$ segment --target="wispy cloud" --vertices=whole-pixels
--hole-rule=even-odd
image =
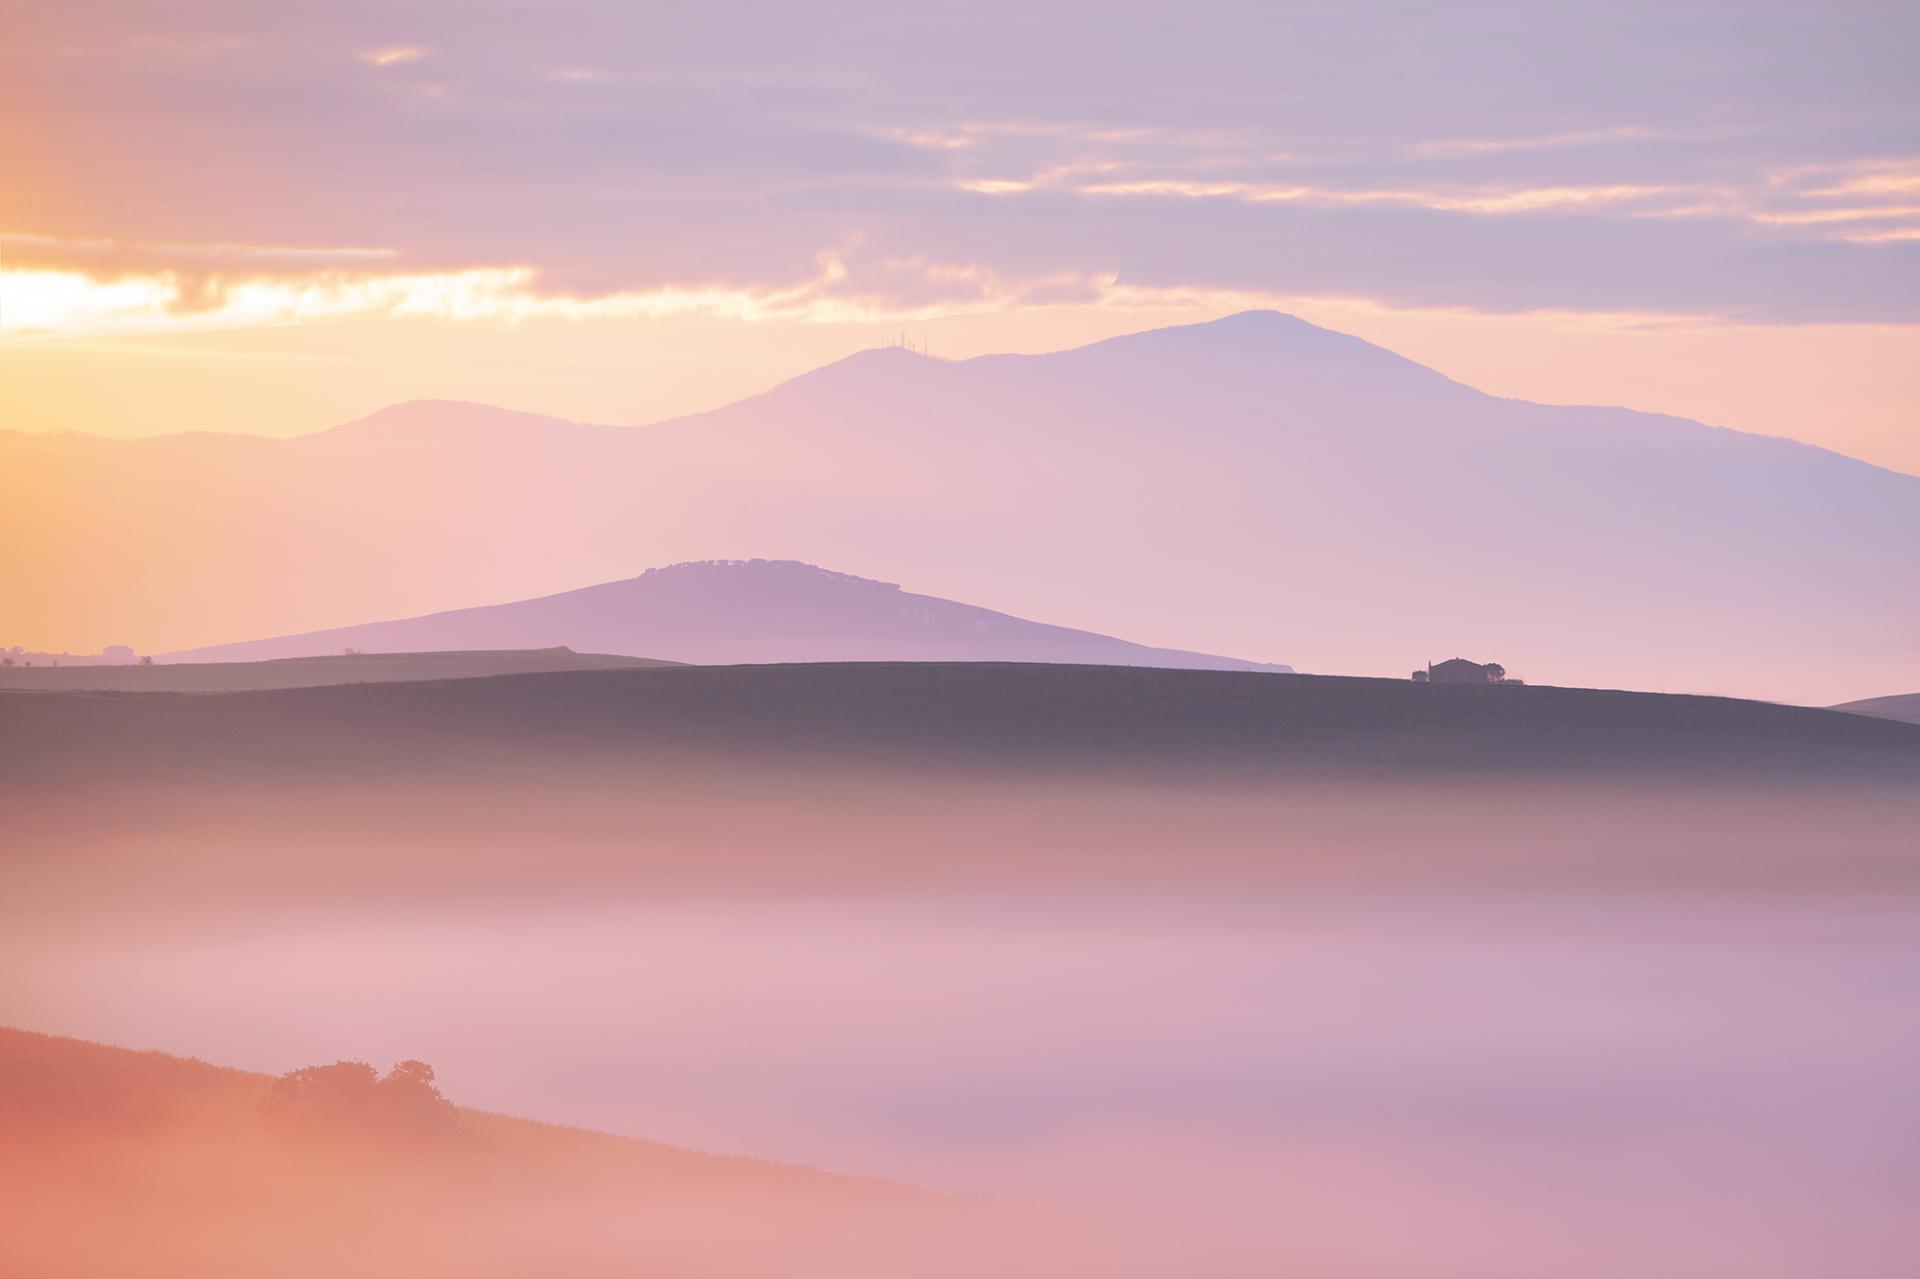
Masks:
[[[1642,125],[1621,125],[1603,128],[1575,130],[1532,136],[1472,139],[1443,139],[1417,143],[1410,149],[1414,155],[1436,158],[1451,158],[1555,150],[1644,141],[1677,135],[1675,131],[1657,129]]]
[[[1898,197],[1920,192],[1920,157],[1889,158],[1879,157],[1797,166],[1776,172],[1769,177],[1770,185],[1810,198],[1853,198]]]
[[[1018,194],[1035,190],[1035,181],[1020,179],[969,179],[961,181],[957,184],[961,190],[977,194],[992,195]]]
[[[425,59],[429,54],[429,50],[421,46],[413,45],[393,45],[363,50],[357,55],[362,62],[378,67],[387,67]]]
[[[102,256],[127,259],[160,258],[221,259],[268,261],[349,261],[399,258],[401,251],[387,246],[269,244],[219,242],[126,241],[103,237],[72,237],[37,234],[0,232],[0,246],[29,252],[35,262]]]
[[[1797,166],[1771,174],[1746,216],[1753,223],[1805,232],[1834,242],[1867,246],[1908,243],[1920,239],[1920,206],[1912,202],[1920,192],[1920,158],[1866,158],[1846,161]],[[1909,226],[1861,228],[1860,223],[1913,223]]]
[[[1101,279],[1071,272],[1015,280],[980,264],[888,255],[858,260],[844,249],[819,252],[813,275],[785,285],[677,284],[585,295],[542,287],[538,272],[527,266],[482,267],[440,272],[353,273],[329,271],[276,275],[198,276],[177,272],[103,278],[72,270],[12,270],[0,272],[0,322],[9,333],[61,336],[222,330],[378,316],[470,323],[518,323],[535,320],[595,321],[696,316],[750,323],[855,324],[914,321],[1002,310],[1036,298],[1093,299]]]
[[[1810,195],[1828,196],[1905,195],[1920,191],[1920,173],[1881,172],[1845,180],[1831,187],[1819,188],[1806,193]]]
[[[1850,232],[1843,234],[1841,238],[1850,243],[1869,245],[1920,242],[1920,227],[1906,227],[1880,231],[1866,232]]]
[[[966,133],[944,132],[928,129],[885,128],[877,131],[879,136],[914,147],[942,151],[959,150],[974,146],[975,138]]]
[[[1810,225],[1911,218],[1920,217],[1920,205],[1844,207],[1793,211],[1765,211],[1752,214],[1752,220],[1765,224],[1786,225]]]
[[[1120,182],[1093,183],[1076,188],[1080,194],[1111,197],[1143,196],[1200,199],[1224,198],[1254,203],[1296,203],[1326,205],[1391,205],[1448,212],[1499,215],[1639,201],[1674,194],[1676,189],[1650,185],[1566,186],[1454,192],[1401,189],[1347,189],[1324,186],[1168,179],[1145,179]]]
[[[524,265],[439,272],[355,273],[324,271],[293,275],[200,279],[176,273],[102,279],[71,271],[0,271],[0,300],[8,333],[60,337],[211,331],[369,317],[512,325],[545,320],[584,322],[698,317],[750,324],[841,324],[914,323],[1061,305],[1129,312],[1220,314],[1251,309],[1379,315],[1472,317],[1484,314],[1468,307],[1406,307],[1375,296],[1126,282],[1110,269],[1010,275],[980,263],[891,255],[862,255],[856,245],[818,252],[813,274],[779,287],[714,283],[579,294],[543,287],[538,272]],[[1711,314],[1541,309],[1520,313],[1549,328],[1593,332],[1636,332],[1719,323]]]

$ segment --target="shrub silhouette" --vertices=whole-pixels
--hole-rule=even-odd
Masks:
[[[455,1108],[435,1087],[433,1069],[423,1061],[409,1060],[396,1064],[383,1078],[365,1061],[344,1061],[294,1070],[274,1081],[261,1106],[270,1123],[289,1135],[386,1140],[411,1144],[437,1144],[461,1138],[466,1133]]]

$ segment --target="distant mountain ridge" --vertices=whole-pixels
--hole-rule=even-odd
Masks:
[[[792,561],[695,561],[649,570],[637,577],[540,598],[170,654],[174,662],[220,662],[309,657],[352,649],[363,652],[560,648],[707,664],[825,661],[1019,661],[1288,672],[1291,668],[1199,653],[1147,647],[1102,635],[1029,621],[966,604],[905,592],[899,586]]]
[[[577,653],[564,647],[532,651],[514,650],[331,654],[261,661],[134,664],[116,663],[0,668],[0,689],[142,692],[218,692],[425,680],[485,678],[497,675],[659,667],[675,664],[630,656]]]
[[[1905,684],[1920,623],[1920,593],[1888,588],[1920,577],[1920,480],[1799,443],[1621,409],[1543,406],[1486,395],[1373,345],[1267,311],[1049,353],[945,362],[899,350],[867,351],[715,411],[641,428],[590,426],[478,406],[421,401],[298,439],[197,435],[128,440],[0,433],[0,588],[12,641],[50,650],[125,643],[142,652],[177,651],[239,634],[289,635],[364,617],[407,617],[487,599],[521,599],[621,577],[636,563],[664,564],[715,556],[793,558],[1147,644],[1288,661],[1307,669],[1400,675],[1435,651],[1494,653],[1536,682],[1711,692],[1827,704]]]
[[[1863,699],[1836,705],[1830,709],[1917,724],[1920,724],[1920,693]]]

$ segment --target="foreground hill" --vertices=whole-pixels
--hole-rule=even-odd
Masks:
[[[1205,654],[1150,648],[1090,632],[1046,625],[791,561],[681,563],[640,576],[538,599],[188,651],[171,657],[177,662],[248,661],[343,651],[388,652],[445,648],[481,649],[570,647],[589,651],[663,657],[700,664],[842,661],[1023,661],[1243,670],[1286,669]]]
[[[7,1205],[7,1228],[0,1231],[0,1273],[24,1276],[471,1276],[664,1274],[854,1276],[1078,1273],[1129,1274],[1226,1272],[1209,1259],[1176,1252],[1123,1225],[1003,1204],[941,1197],[890,1184],[684,1150],[468,1111],[460,1114],[470,1140],[425,1147],[360,1131],[293,1136],[270,1128],[261,1109],[271,1078],[175,1058],[0,1028],[0,1201]]]
[[[1896,720],[1909,723],[1920,724],[1920,693],[1888,696],[1843,703],[1831,708],[1835,710]]]
[[[626,656],[575,652],[562,646],[528,651],[343,652],[271,660],[191,663],[162,661],[152,665],[20,666],[0,668],[0,688],[148,692],[224,692],[343,684],[468,678],[559,671],[633,669],[671,665],[675,663]]]
[[[1920,816],[1920,728],[1867,717],[1735,700],[1528,686],[1444,686],[1348,678],[1042,665],[835,664],[584,672],[215,695],[0,694],[0,793],[18,838],[0,879],[17,903],[119,893],[465,893],[596,884],[778,892],[1021,882],[1104,889],[1132,883],[1168,889],[1320,883],[1692,886],[1702,890],[1920,885],[1911,834]]]
[[[723,556],[787,556],[1146,643],[1395,676],[1446,650],[1495,656],[1532,681],[1681,689],[1823,704],[1899,685],[1910,672],[1920,593],[1887,591],[1887,582],[1920,580],[1920,480],[1803,445],[1622,409],[1541,406],[1485,395],[1369,344],[1274,313],[1252,313],[1047,355],[940,362],[897,350],[867,352],[717,411],[641,429],[596,427],[460,403],[414,403],[296,440],[198,434],[135,440],[0,432],[0,587],[16,642],[54,650],[123,642],[148,653],[538,595],[622,576],[633,566]]]
[[[475,681],[329,686],[225,696],[97,698],[79,694],[0,698],[0,763],[11,777],[55,776],[83,759],[170,771],[231,763],[284,772],[336,769],[332,741],[352,733],[365,737],[358,759],[381,762],[426,756],[455,763],[520,738],[556,759],[691,758],[714,750],[745,761],[799,755],[913,768],[964,764],[1007,773],[1044,764],[1065,771],[1122,767],[1267,779],[1298,771],[1320,776],[1675,776],[1690,778],[1920,778],[1920,733],[1903,725],[1837,712],[1734,699],[1546,686],[1421,684],[1403,680],[1026,663],[795,663],[532,674]]]

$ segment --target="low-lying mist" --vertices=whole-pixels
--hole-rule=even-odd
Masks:
[[[0,795],[11,840],[0,864],[0,1022],[276,1073],[341,1058],[430,1060],[453,1099],[479,1108],[950,1190],[1010,1195],[1154,1236],[1191,1272],[1567,1278],[1889,1276],[1886,1259],[1920,1252],[1909,1210],[1920,1131],[1906,1100],[1920,1064],[1910,993],[1920,976],[1920,734],[1903,725],[1750,704],[1530,689],[1436,690],[1363,681],[1030,669],[766,668],[527,678],[207,697],[41,695],[0,705],[13,730]],[[1119,1264],[1063,1261],[1048,1228],[907,1227],[915,1212],[857,1203],[818,1221],[788,1201],[732,1197],[646,1219],[646,1194],[600,1185],[556,1194],[559,1159],[507,1201],[476,1192],[421,1211],[399,1256],[437,1265],[430,1243],[468,1208],[514,1229],[604,1242],[575,1265],[753,1266],[730,1238],[816,1237],[770,1272],[797,1274],[975,1271],[981,1254],[1040,1273],[1121,1272]],[[984,1254],[927,1242],[948,1229],[990,1240]],[[1145,1245],[1120,1249],[1140,1273],[1167,1272]],[[901,1252],[862,1250],[889,1229],[918,1242]]]
[[[1920,1245],[1908,1212],[1920,1127],[1904,1102],[1920,1060],[1920,1035],[1906,1009],[1920,970],[1920,909],[1910,905],[1480,895],[1300,894],[1255,898],[1027,894],[761,902],[553,899],[540,906],[394,904],[6,935],[0,1020],[276,1071],[341,1057],[432,1060],[449,1095],[486,1109],[955,1189],[1024,1196],[1207,1240],[1254,1268],[1424,1276],[1886,1274],[1874,1262]]]

